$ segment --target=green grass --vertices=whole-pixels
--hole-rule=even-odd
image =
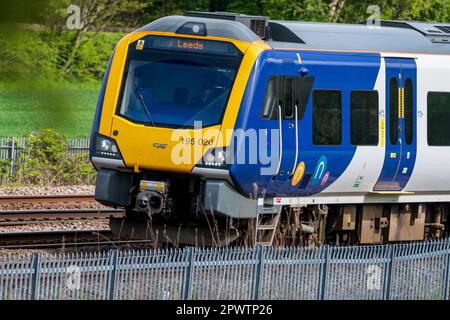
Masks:
[[[20,137],[43,128],[52,128],[67,136],[69,138],[82,137],[86,137],[90,135],[100,84],[82,85],[62,83],[48,86],[37,84],[35,88],[28,87],[25,89],[21,89],[16,86],[0,85],[0,137]]]

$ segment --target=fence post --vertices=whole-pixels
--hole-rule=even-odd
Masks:
[[[328,268],[329,258],[330,254],[329,251],[330,249],[328,245],[324,245],[320,248],[323,248],[324,254],[324,261],[320,268],[321,270],[319,282],[319,292],[318,299],[320,300],[324,300],[325,298],[326,287]]]
[[[13,176],[14,172],[14,168],[15,152],[15,138],[13,137],[11,141],[10,139],[9,153],[8,157],[11,159],[10,166],[10,176]]]
[[[392,270],[394,258],[394,254],[396,245],[395,244],[390,247],[389,259],[386,271],[385,277],[385,281],[384,290],[385,290],[384,295],[384,299],[389,301],[390,297],[390,292],[392,277]]]
[[[260,298],[260,287],[262,276],[262,268],[264,264],[264,248],[260,245],[259,244],[256,248],[256,255],[257,263],[255,264],[254,275],[254,279],[253,284],[254,282],[253,293],[253,299],[255,300],[259,300]]]
[[[33,272],[31,280],[31,291],[30,298],[31,300],[35,300],[37,299],[37,295],[40,276],[40,268],[39,253],[34,252],[33,254],[32,252],[32,268]]]
[[[449,291],[450,271],[450,249],[449,245],[450,243],[450,239],[448,240],[447,241],[447,251],[445,264],[444,277],[444,300],[449,300]]]
[[[192,247],[189,247],[186,249],[187,253],[187,259],[188,263],[186,273],[186,278],[185,278],[183,290],[182,295],[183,299],[186,300],[191,299],[191,291],[190,293],[193,268],[193,263],[194,251]]]
[[[111,253],[110,260],[110,264],[111,268],[112,268],[108,274],[108,300],[113,300],[114,296],[115,284],[117,265],[118,259],[118,254],[117,250],[112,250]]]

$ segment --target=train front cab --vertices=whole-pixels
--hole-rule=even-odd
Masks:
[[[129,211],[143,211],[150,215],[174,211],[198,213],[199,209],[237,218],[254,217],[254,204],[234,190],[227,168],[226,159],[227,155],[222,149],[231,143],[227,129],[234,129],[236,119],[253,66],[260,53],[269,47],[263,42],[256,40],[252,42],[212,36],[202,36],[180,33],[141,31],[127,36],[120,41],[110,62],[99,101],[92,136],[91,160],[97,171],[96,200],[107,205],[125,208]]]

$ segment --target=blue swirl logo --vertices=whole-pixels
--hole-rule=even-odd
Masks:
[[[321,156],[314,171],[314,173],[311,180],[311,186],[314,186],[319,184],[324,176],[326,172],[327,166],[327,159],[325,156]]]

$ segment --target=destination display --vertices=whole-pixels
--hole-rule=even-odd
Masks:
[[[238,56],[241,52],[232,44],[233,43],[190,38],[174,37],[152,36],[148,36],[141,39],[136,42],[136,50],[153,49],[176,50],[188,51],[209,54],[213,54],[233,56]]]

